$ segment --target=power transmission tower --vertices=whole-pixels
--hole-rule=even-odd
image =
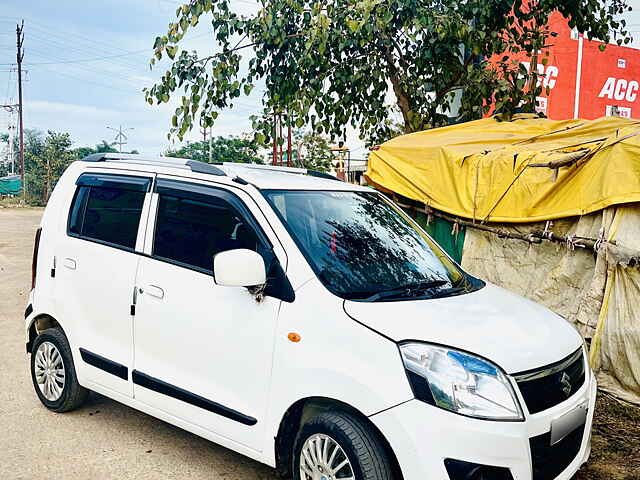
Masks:
[[[123,129],[121,124],[118,129],[108,126],[107,128],[116,132],[115,140],[114,143],[119,145],[119,153],[122,153],[122,146],[127,144],[128,137],[124,132],[135,129],[131,127]]]
[[[26,200],[25,170],[24,161],[24,137],[23,114],[22,80],[22,63],[24,56],[23,46],[24,38],[24,20],[22,20],[21,24],[16,26],[17,49],[17,53],[16,57],[17,61],[18,81],[18,102],[19,108],[18,112],[19,116],[19,150],[21,185],[22,183],[23,196]]]

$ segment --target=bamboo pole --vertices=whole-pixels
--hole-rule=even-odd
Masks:
[[[393,201],[402,208],[413,210],[435,217],[444,219],[456,224],[470,228],[494,234],[501,238],[506,238],[524,241],[533,244],[540,244],[543,240],[570,245],[575,248],[582,248],[595,250],[596,247],[604,243],[615,245],[615,241],[611,241],[607,242],[600,239],[571,235],[563,236],[544,231],[535,231],[528,234],[522,234],[515,232],[511,232],[499,228],[473,222],[439,212],[435,211],[426,205],[422,207],[406,204],[399,201],[396,196]]]

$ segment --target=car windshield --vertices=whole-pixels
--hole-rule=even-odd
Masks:
[[[375,301],[386,297],[403,298],[422,296],[445,296],[447,292],[454,294],[467,289],[466,275],[449,259],[430,237],[418,228],[403,212],[375,192],[331,191],[296,191],[270,190],[263,193],[283,222],[319,278],[328,289],[342,298]]]

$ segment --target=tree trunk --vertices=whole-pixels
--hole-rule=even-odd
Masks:
[[[49,195],[50,181],[50,163],[49,158],[47,155],[46,163],[46,167],[45,182],[43,196],[43,203],[47,203]]]
[[[402,88],[397,77],[391,76],[390,78],[397,101],[397,104],[400,109],[403,116],[405,133],[413,133],[412,120],[414,117],[414,113],[411,108],[409,100],[407,96],[402,89]]]
[[[417,130],[414,129],[414,124],[415,112],[413,111],[409,97],[403,89],[401,84],[399,72],[390,50],[388,48],[385,53],[385,58],[387,65],[387,70],[389,75],[389,79],[392,85],[398,106],[403,116],[405,133],[412,133]]]

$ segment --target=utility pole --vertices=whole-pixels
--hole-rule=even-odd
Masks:
[[[24,164],[24,137],[23,114],[22,80],[22,63],[24,56],[23,46],[24,38],[24,20],[22,20],[21,24],[16,26],[17,49],[17,53],[16,57],[17,61],[18,81],[19,129],[19,153],[21,182],[23,193],[23,197],[26,201],[25,169]]]
[[[207,138],[208,140],[208,163],[212,163],[212,127],[208,127],[210,128],[208,130],[206,126],[200,129],[200,131],[203,136],[203,142],[207,143]]]
[[[119,153],[122,153],[122,146],[127,144],[128,137],[124,132],[135,129],[131,127],[123,129],[121,124],[118,129],[108,126],[106,128],[116,132],[116,135],[114,139],[114,143],[119,145]]]
[[[275,166],[277,165],[277,117],[275,112],[274,111],[273,118],[273,144],[272,161],[272,165]]]
[[[283,145],[282,147],[283,139],[282,118],[282,114],[278,114],[278,124],[279,132],[278,136],[279,140],[279,166],[283,166]]]
[[[287,167],[291,167],[292,165],[292,127],[289,121],[288,124],[288,132],[287,153]]]

